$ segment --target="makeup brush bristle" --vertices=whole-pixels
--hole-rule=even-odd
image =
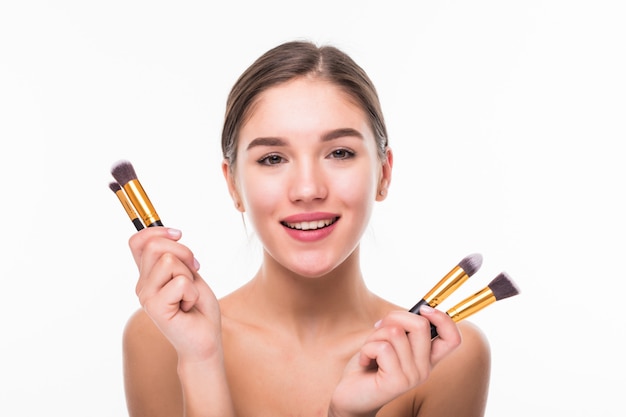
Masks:
[[[483,258],[481,254],[475,253],[477,254],[472,254],[467,256],[459,262],[458,266],[463,269],[468,276],[471,276],[481,267]]]
[[[123,186],[129,182],[138,178],[135,172],[134,168],[131,163],[127,160],[119,160],[112,165],[111,172],[112,175],[120,186]]]
[[[516,285],[506,273],[502,272],[491,281],[488,286],[491,290],[498,301],[519,294],[519,289]]]
[[[116,193],[121,190],[121,186],[116,182],[110,182],[109,184],[109,188],[115,193]]]

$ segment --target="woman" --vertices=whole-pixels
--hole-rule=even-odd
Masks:
[[[130,318],[124,334],[125,385],[130,416],[358,416],[483,416],[488,389],[490,356],[487,342],[480,331],[470,323],[455,324],[445,313],[426,307],[416,316],[368,291],[359,265],[359,242],[369,221],[375,202],[385,200],[392,175],[393,159],[377,94],[366,73],[337,48],[304,42],[287,42],[265,53],[242,74],[229,95],[222,138],[224,158],[222,170],[236,209],[247,213],[263,246],[263,261],[254,277],[245,285],[218,301],[201,277],[198,264],[190,250],[178,242],[182,232],[168,228],[147,228],[130,238],[130,247],[140,272],[136,291],[143,308]],[[430,324],[436,325],[440,337],[431,341]]]

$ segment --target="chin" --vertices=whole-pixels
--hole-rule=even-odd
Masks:
[[[326,276],[336,270],[342,263],[337,258],[329,259],[320,259],[320,257],[313,257],[306,259],[300,259],[292,265],[289,269],[296,274],[304,278],[309,278],[314,279]]]
[[[308,279],[314,279],[321,278],[327,275],[335,269],[332,267],[324,268],[320,268],[319,264],[309,268],[300,266],[296,268],[289,268],[293,273],[303,278]]]

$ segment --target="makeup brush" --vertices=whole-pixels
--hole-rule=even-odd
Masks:
[[[122,205],[135,227],[137,231],[142,230],[144,226],[139,217],[136,211],[132,205],[124,191],[121,187],[117,182],[109,182],[109,188],[115,193]]]
[[[433,308],[437,306],[453,292],[457,289],[470,277],[476,273],[482,264],[482,255],[477,253],[469,255],[464,258],[447,274],[413,307],[408,311],[413,313],[418,314],[421,306],[426,304]]]
[[[457,304],[446,312],[456,323],[483,309],[493,303],[519,294],[520,290],[517,286],[505,272],[501,272],[483,289]],[[436,327],[431,326],[431,338],[437,337]]]
[[[118,183],[126,193],[130,201],[137,211],[143,222],[148,227],[163,226],[159,216],[138,179],[134,168],[130,162],[126,160],[119,160],[111,167],[111,173]]]
[[[517,286],[505,272],[500,272],[488,285],[488,286],[457,304],[453,307],[447,310],[447,314],[456,322],[460,321],[477,312],[489,305],[497,301],[517,295],[520,292]]]

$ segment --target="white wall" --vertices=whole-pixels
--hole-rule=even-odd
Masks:
[[[464,256],[476,251],[484,254],[483,268],[450,300],[473,293],[504,269],[521,286],[522,294],[489,307],[472,318],[488,335],[493,349],[493,375],[487,416],[565,415],[570,416],[623,416],[621,394],[625,383],[623,315],[620,308],[625,248],[624,155],[626,100],[625,7],[621,1],[445,1],[393,2],[320,0],[296,6],[291,1],[205,2],[124,1],[88,2],[64,1],[3,2],[0,6],[0,168],[2,177],[0,263],[0,415],[31,416],[45,412],[67,416],[125,416],[120,340],[125,320],[139,306],[134,295],[135,270],[126,243],[134,229],[108,186],[112,162],[129,158],[166,224],[183,229],[185,243],[194,249],[216,293],[222,296],[247,280],[257,264],[258,243],[246,234],[221,178],[219,138],[226,94],[240,72],[265,50],[283,41],[304,38],[341,47],[363,65],[379,88],[396,158],[390,198],[378,205],[364,243],[366,276],[371,289],[408,308]]]

